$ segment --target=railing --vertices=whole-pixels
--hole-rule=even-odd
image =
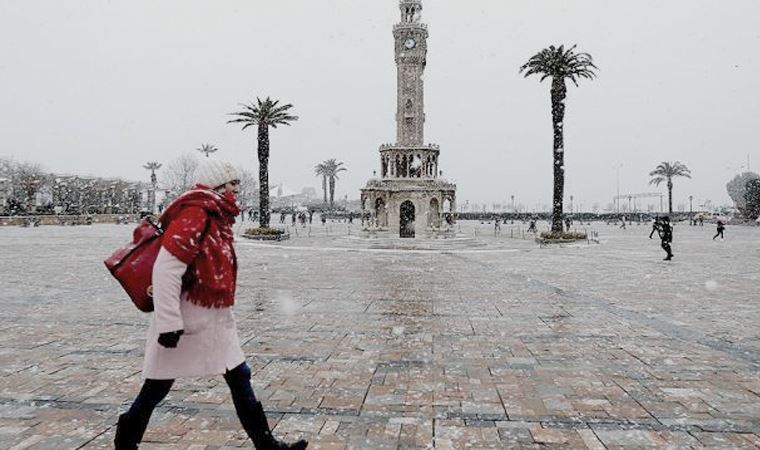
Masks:
[[[427,24],[421,23],[398,23],[393,26],[393,31],[400,29],[420,29],[427,30]]]
[[[406,146],[399,144],[382,144],[379,148],[380,151],[391,150],[409,151],[430,150],[440,150],[440,145],[436,144],[431,144],[415,146]]]

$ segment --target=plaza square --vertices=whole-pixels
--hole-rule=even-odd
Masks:
[[[289,241],[268,244],[237,238],[240,277],[235,312],[246,357],[252,368],[254,389],[265,404],[276,434],[288,438],[307,437],[313,449],[451,448],[756,448],[760,442],[760,350],[757,228],[729,227],[729,240],[713,241],[708,227],[676,226],[673,262],[662,262],[657,242],[647,239],[649,226],[616,227],[593,222],[601,242],[539,248],[533,240],[515,238],[523,225],[507,225],[495,236],[492,225],[469,221],[461,223],[461,234],[472,239],[466,246],[432,248],[427,240],[400,240],[407,248],[396,248],[392,242],[353,239],[345,222],[304,228]],[[139,385],[148,315],[137,311],[102,265],[103,256],[124,241],[133,228],[125,225],[95,225],[88,227],[1,228],[0,297],[4,311],[0,325],[0,441],[3,449],[111,448],[116,414],[128,406]],[[141,449],[229,449],[251,445],[238,425],[224,380],[217,378],[178,381],[166,400],[157,408]]]

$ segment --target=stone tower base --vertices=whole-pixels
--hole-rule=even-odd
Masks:
[[[453,225],[455,220],[454,213],[456,209],[456,185],[441,180],[375,179],[369,181],[365,188],[361,190],[362,207],[364,211],[370,212],[373,224],[380,230],[387,230],[390,234],[402,237],[428,237],[449,225]]]

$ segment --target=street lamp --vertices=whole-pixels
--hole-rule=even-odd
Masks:
[[[623,165],[624,164],[620,163],[615,166],[617,175],[617,185],[616,206],[616,211],[619,215],[620,211],[620,199],[619,201],[620,193],[620,169]]]
[[[690,224],[693,224],[693,219],[692,206],[693,196],[691,195],[689,195],[690,207],[690,212],[689,216],[690,220]]]

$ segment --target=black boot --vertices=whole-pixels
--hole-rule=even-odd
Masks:
[[[251,409],[245,417],[240,417],[240,420],[245,430],[254,443],[256,450],[303,450],[307,448],[308,442],[304,440],[291,444],[284,443],[278,440],[273,437],[265,414],[261,403],[257,401],[252,404]]]
[[[129,416],[126,413],[119,416],[114,440],[115,450],[137,450],[142,437],[143,433],[139,431],[139,427],[134,420],[130,420]]]

